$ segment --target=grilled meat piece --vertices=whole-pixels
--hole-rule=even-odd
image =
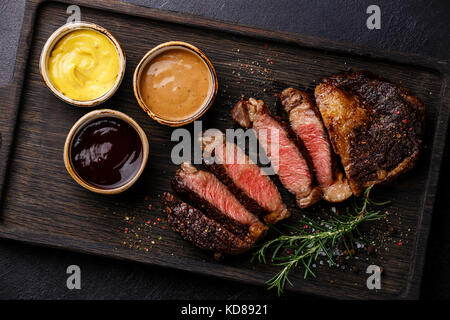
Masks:
[[[285,110],[289,116],[289,121],[292,129],[302,141],[308,152],[311,158],[317,180],[322,190],[324,199],[331,202],[340,202],[350,197],[352,194],[347,180],[337,167],[335,161],[328,138],[324,128],[319,114],[313,102],[307,93],[291,88],[287,88],[280,95],[281,102]]]
[[[200,140],[204,154],[204,163],[230,190],[243,205],[251,212],[264,216],[264,221],[271,224],[275,223],[290,216],[290,212],[286,207],[276,186],[267,175],[262,174],[261,169],[254,163],[249,158],[242,149],[238,147],[235,143],[227,142],[224,134],[219,130],[210,130],[204,133]],[[205,158],[205,155],[211,156],[213,158]]]
[[[208,172],[199,170],[187,162],[183,162],[177,171],[175,176],[172,181],[172,186],[175,192],[188,196],[195,205],[211,219],[215,220],[241,239],[247,242],[252,243],[256,242],[265,232],[268,228],[252,213],[247,210],[233,195],[226,186],[219,181],[214,175]]]
[[[200,249],[212,251],[216,253],[235,254],[241,253],[251,248],[249,243],[240,239],[226,229],[220,224],[204,215],[201,211],[178,199],[169,193],[164,193],[163,196],[162,206],[168,217],[168,222],[172,229],[180,234],[184,239],[191,242]]]
[[[390,180],[406,170],[412,168],[418,159],[422,143],[425,119],[425,107],[423,103],[406,89],[376,76],[371,73],[363,71],[349,74],[331,76],[324,79],[322,84],[316,87],[315,92],[316,101],[335,152],[339,155],[352,190],[355,195],[360,194],[366,187]]]
[[[263,101],[251,98],[247,101],[241,100],[236,105],[231,112],[233,119],[243,127],[248,128],[252,127],[255,131],[260,143],[266,151],[268,157],[277,170],[277,174],[281,182],[287,190],[296,196],[297,205],[302,208],[312,205],[321,198],[321,193],[320,189],[312,186],[313,177],[307,162],[294,142],[290,139],[289,134],[283,126],[271,116],[268,108]],[[278,141],[272,141],[272,131],[278,135]],[[274,145],[278,145],[278,153],[272,151]],[[260,139],[263,135],[267,139]]]

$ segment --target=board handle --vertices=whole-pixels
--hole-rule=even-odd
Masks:
[[[5,179],[9,162],[12,146],[18,111],[19,107],[17,101],[18,101],[18,97],[16,93],[17,88],[14,87],[14,83],[0,89],[0,164],[0,204],[2,201],[3,195],[3,191],[5,184]]]

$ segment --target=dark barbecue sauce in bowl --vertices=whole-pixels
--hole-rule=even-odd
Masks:
[[[121,119],[113,117],[100,117],[82,126],[73,139],[70,156],[73,167],[79,177],[87,183],[99,188],[106,189],[111,189],[119,187],[125,184],[135,176],[138,172],[142,163],[143,153],[142,142],[137,132],[132,125]]]

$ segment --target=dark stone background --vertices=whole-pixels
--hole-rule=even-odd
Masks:
[[[450,29],[450,1],[442,0],[417,1],[361,0],[318,1],[298,0],[227,0],[122,0],[152,7],[188,13],[216,19],[231,21],[272,29],[302,33],[375,48],[423,54],[449,61]],[[48,249],[0,239],[0,299],[257,299],[274,298],[275,294],[261,288],[173,270],[73,253],[54,249]],[[450,147],[447,143],[441,174],[439,190],[431,231],[422,286],[421,298],[450,298],[450,181]],[[20,28],[23,18],[24,0],[0,0],[0,85],[10,80],[13,70]],[[82,272],[82,289],[70,291],[66,287],[66,267],[72,264],[80,265]],[[366,25],[366,9],[371,3],[381,7],[381,30],[367,30]],[[310,298],[305,296],[285,294],[283,298]]]

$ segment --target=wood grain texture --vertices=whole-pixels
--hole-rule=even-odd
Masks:
[[[127,70],[123,83],[114,97],[102,106],[123,111],[138,121],[146,132],[150,143],[150,155],[147,168],[135,186],[119,196],[104,196],[90,193],[77,185],[64,169],[62,154],[65,137],[73,123],[89,110],[72,107],[58,100],[44,85],[38,71],[39,54],[46,40],[67,18],[65,4],[53,2],[43,4],[38,8],[39,1],[30,1],[25,14],[26,23],[22,35],[17,71],[12,85],[0,89],[1,134],[0,175],[2,190],[0,225],[0,236],[18,240],[180,269],[244,282],[263,284],[278,268],[249,262],[250,256],[244,255],[217,262],[207,253],[199,251],[170,230],[162,228],[166,220],[160,209],[160,194],[171,189],[169,181],[178,167],[170,161],[170,151],[175,142],[169,142],[173,129],[157,124],[140,109],[132,93],[132,73],[140,58],[153,46],[169,40],[184,40],[201,48],[211,60],[217,70],[220,90],[215,104],[202,119],[204,128],[211,127],[222,129],[234,127],[228,112],[241,95],[263,98],[272,108],[276,101],[275,94],[288,85],[311,91],[322,77],[341,71],[366,69],[407,87],[426,103],[427,109],[427,128],[424,153],[416,169],[392,185],[376,189],[376,198],[391,200],[389,221],[398,231],[398,236],[386,236],[386,221],[369,225],[369,234],[380,234],[380,252],[373,256],[361,255],[359,260],[344,263],[345,269],[318,266],[318,278],[305,280],[301,269],[292,274],[294,290],[317,295],[346,298],[409,298],[418,296],[422,266],[448,119],[448,89],[445,77],[448,67],[418,56],[378,52],[370,53],[361,48],[333,43],[314,38],[266,31],[149,9],[114,1],[82,2],[82,19],[103,26],[115,35],[127,54]],[[348,267],[357,263],[362,271],[371,263],[382,265],[385,271],[382,290],[375,292],[365,289],[365,273],[353,274]],[[291,222],[303,214],[314,215],[327,205],[322,204],[309,210],[295,210]],[[292,197],[283,189],[283,197],[290,208],[295,207]],[[164,221],[160,225],[146,224],[159,217]],[[402,238],[402,247],[396,244]]]

